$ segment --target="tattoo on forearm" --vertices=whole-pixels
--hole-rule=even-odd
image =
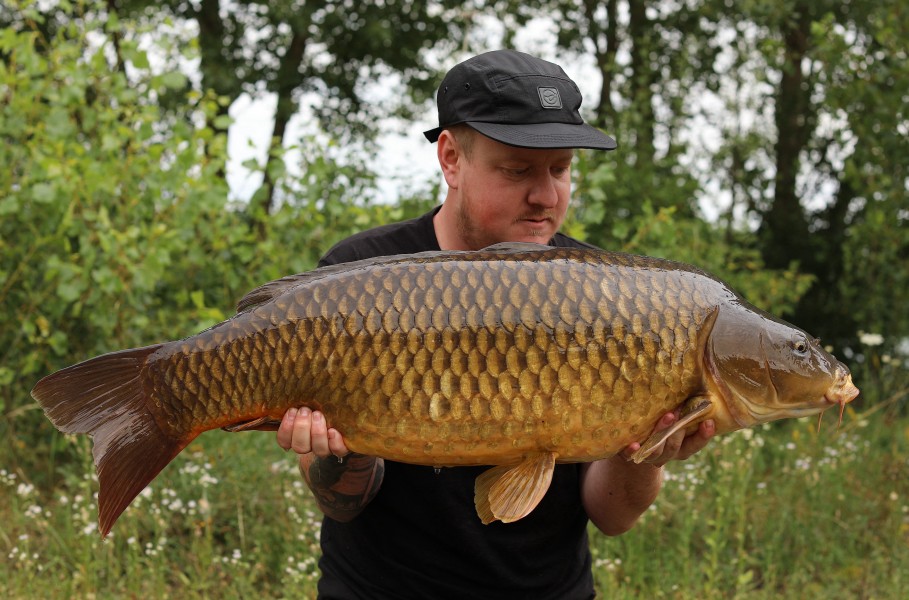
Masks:
[[[351,454],[341,464],[333,455],[324,459],[314,458],[306,469],[301,464],[301,472],[322,510],[327,516],[339,520],[349,519],[359,513],[374,497],[380,488],[384,473],[384,461],[374,457]]]

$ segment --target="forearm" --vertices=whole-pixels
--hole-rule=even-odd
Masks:
[[[656,499],[662,485],[662,467],[644,463],[636,464],[626,460],[619,455],[584,465],[582,479],[582,502],[591,521],[606,535],[618,535],[629,530]]]
[[[338,521],[346,522],[357,516],[370,501],[374,498],[380,487],[384,476],[384,461],[379,458],[352,453],[347,455],[341,463],[334,455],[321,459],[311,452],[300,456],[300,471],[307,484],[312,491],[319,507],[325,515]]]

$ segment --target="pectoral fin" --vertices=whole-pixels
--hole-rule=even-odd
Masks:
[[[551,452],[542,452],[530,455],[518,465],[505,465],[492,468],[480,475],[475,482],[475,503],[478,514],[485,525],[499,519],[506,523],[516,521],[524,517],[532,511],[542,499],[549,487],[553,476],[556,454]]]
[[[654,433],[643,442],[638,450],[630,458],[636,463],[640,463],[653,453],[673,434],[704,418],[710,412],[712,405],[710,398],[705,396],[696,396],[687,400],[681,407],[678,420],[669,428]]]
[[[262,431],[277,431],[282,421],[266,416],[259,418],[222,427],[224,431],[232,432],[249,431],[255,430]]]

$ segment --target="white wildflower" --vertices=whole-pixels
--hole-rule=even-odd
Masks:
[[[884,340],[883,335],[876,333],[868,333],[863,331],[859,331],[859,340],[863,345],[872,346],[878,346],[882,344]]]

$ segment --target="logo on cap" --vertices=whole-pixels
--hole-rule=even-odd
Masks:
[[[558,89],[553,87],[539,87],[538,91],[542,107],[548,109],[561,109],[562,105]]]

